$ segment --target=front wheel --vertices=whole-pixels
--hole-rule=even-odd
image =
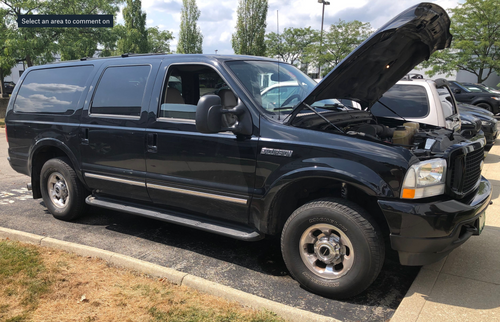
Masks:
[[[364,291],[377,277],[382,267],[385,253],[382,236],[377,226],[366,211],[354,203],[343,199],[323,199],[310,202],[297,209],[286,222],[282,233],[281,246],[284,261],[291,274],[304,288],[320,295],[336,299],[352,297]]]
[[[490,104],[486,103],[478,103],[476,106],[484,109],[488,111],[493,112],[492,106]]]
[[[46,206],[50,212],[55,218],[67,221],[72,220],[84,214],[87,208],[85,201],[88,192],[78,178],[75,172],[71,166],[69,160],[65,158],[55,158],[47,161],[42,168],[40,177],[42,197]]]

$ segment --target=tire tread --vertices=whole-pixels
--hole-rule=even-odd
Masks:
[[[372,274],[368,284],[369,286],[374,282],[383,266],[385,255],[385,250],[383,238],[376,233],[380,231],[377,224],[364,208],[353,202],[342,198],[322,198],[311,201],[296,209],[287,220],[283,228],[283,232],[287,231],[288,226],[293,222],[295,218],[301,214],[302,212],[312,208],[323,207],[338,211],[348,215],[347,217],[361,227],[362,233],[369,242],[373,263],[374,270],[370,270]],[[282,236],[281,241],[281,245],[282,253],[285,246],[284,243],[284,239]],[[285,265],[286,263],[287,268],[289,264],[284,256]],[[297,280],[297,277],[290,271],[293,277]],[[340,295],[338,298],[342,298]]]

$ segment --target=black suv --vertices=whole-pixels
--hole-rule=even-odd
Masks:
[[[465,103],[478,106],[487,110],[495,114],[500,113],[500,95],[495,93],[491,93],[484,91],[476,86],[466,86],[460,82],[454,81],[449,81],[450,86],[454,93],[455,98],[459,102]]]
[[[282,255],[291,275],[306,289],[330,297],[350,297],[363,291],[375,280],[384,262],[384,235],[404,265],[422,265],[439,260],[484,227],[485,211],[491,199],[491,184],[481,176],[484,140],[471,142],[447,129],[438,128],[418,129],[418,123],[387,126],[373,117],[368,108],[404,75],[433,52],[450,45],[449,18],[442,7],[424,2],[409,9],[393,19],[356,49],[318,85],[293,66],[274,60],[249,56],[198,55],[142,55],[103,59],[92,59],[33,67],[25,72],[13,93],[6,115],[10,165],[17,171],[29,175],[34,198],[43,198],[46,207],[57,219],[70,220],[84,214],[89,205],[145,216],[248,241],[257,240],[269,235],[281,235]],[[345,110],[336,99],[351,99],[361,104],[363,110]]]

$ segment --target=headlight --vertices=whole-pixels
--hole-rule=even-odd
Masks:
[[[405,176],[402,187],[401,198],[406,199],[417,199],[439,195],[444,193],[445,189],[446,166],[446,160],[442,159],[432,159],[434,160],[423,161],[415,164],[410,167]]]
[[[471,125],[472,123],[470,121],[463,119],[461,120],[462,124]]]
[[[491,126],[492,124],[492,122],[488,121],[481,121],[481,124],[484,126]]]
[[[500,101],[500,97],[490,97],[495,100]]]

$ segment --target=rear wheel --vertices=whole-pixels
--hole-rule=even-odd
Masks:
[[[382,267],[385,253],[382,236],[377,226],[366,211],[352,202],[342,199],[321,199],[306,204],[296,210],[286,222],[282,233],[281,246],[284,260],[292,276],[305,288],[315,293],[332,298],[346,298],[354,296],[365,290],[377,277]]]
[[[55,218],[67,221],[72,220],[84,214],[87,209],[85,198],[88,194],[88,192],[80,181],[67,158],[55,158],[49,160],[43,165],[40,178],[42,197],[47,208]]]

